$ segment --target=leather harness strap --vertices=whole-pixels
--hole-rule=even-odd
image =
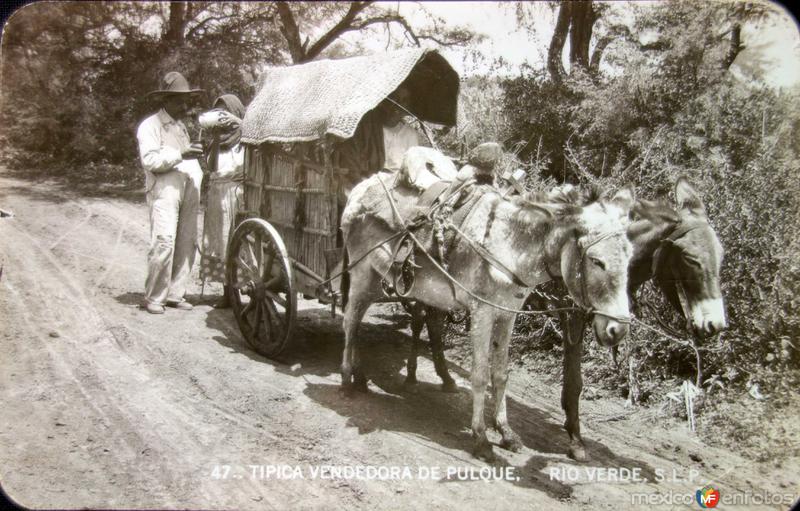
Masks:
[[[654,251],[651,269],[652,275],[657,275],[657,269],[661,262],[663,255],[663,249],[665,245],[672,244],[676,241],[692,231],[703,227],[706,223],[695,221],[689,222],[679,221],[673,228],[668,236],[660,241],[658,248]]]
[[[440,272],[453,284],[460,288],[475,300],[498,309],[513,313],[529,315],[542,314],[550,314],[577,309],[573,307],[552,309],[536,311],[512,309],[492,302],[479,296],[467,288],[457,280],[426,250],[424,246],[408,227],[397,208],[393,197],[383,181],[378,176],[378,180],[386,194],[393,212],[403,227],[405,232],[403,236],[411,239],[414,243]],[[457,228],[451,221],[445,224],[466,240],[468,244],[472,248],[488,262],[507,275],[516,285],[528,289],[532,288],[481,245],[472,240]],[[597,243],[616,235],[627,235],[623,229],[602,234],[579,246],[582,263],[587,249]],[[579,310],[583,310],[587,315],[601,315],[626,324],[631,322],[630,317],[621,317],[590,307],[579,304]],[[586,300],[585,282],[581,282],[584,287],[582,291]],[[410,293],[410,288],[406,291]]]
[[[662,239],[653,255],[653,259],[651,268],[651,272],[654,277],[658,275],[658,267],[661,265],[664,258],[664,248],[666,244],[676,245],[673,243],[693,230],[698,229],[704,226],[706,222],[694,221],[689,222],[679,221],[673,228],[671,232],[666,238]],[[682,310],[685,318],[689,318],[691,313],[686,292],[684,288],[683,283],[680,279],[674,279],[675,290]]]

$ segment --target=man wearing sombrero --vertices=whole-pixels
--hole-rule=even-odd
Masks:
[[[148,273],[145,286],[145,308],[149,313],[162,314],[166,305],[181,310],[191,310],[192,306],[184,298],[196,252],[197,220],[202,172],[197,159],[203,153],[199,144],[192,144],[186,128],[181,119],[186,117],[202,90],[190,88],[186,79],[178,71],[165,74],[161,89],[148,93],[146,98],[157,112],[142,121],[137,131],[140,158],[146,175],[146,195],[150,218],[151,236],[148,258]]]

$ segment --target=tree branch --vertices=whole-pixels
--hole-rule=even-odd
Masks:
[[[727,53],[722,65],[723,69],[728,70],[733,63],[738,55],[745,47],[741,42],[741,26],[739,23],[735,23],[730,31],[730,45]]]
[[[599,38],[592,53],[589,65],[589,72],[593,75],[597,75],[599,71],[599,66],[602,60],[603,54],[607,47],[618,38],[626,40],[630,37],[630,31],[628,27],[623,25],[614,25],[607,34]]]
[[[458,31],[452,31],[448,33],[449,39],[441,39],[433,35],[427,33],[423,34],[418,34],[417,37],[421,40],[430,40],[442,46],[450,46],[464,44],[474,39],[472,35]]]
[[[204,26],[213,21],[220,21],[236,17],[233,15],[222,15],[220,16],[210,16],[206,18],[199,22],[186,33],[186,39],[190,40],[194,38],[198,30],[202,29]]]
[[[589,67],[590,74],[597,75],[599,71],[599,66],[602,59],[603,53],[607,47],[614,39],[609,35],[601,37],[597,42],[591,56]]]
[[[352,2],[347,12],[341,20],[333,27],[316,41],[308,50],[305,55],[305,60],[311,60],[317,56],[334,41],[345,32],[353,30],[353,24],[357,16],[365,9],[374,2],[372,1],[363,1],[361,2]]]
[[[303,44],[297,24],[287,2],[283,1],[275,3],[281,20],[281,32],[288,43],[293,62],[298,63],[312,60],[317,57],[337,39],[347,32],[359,31],[376,24],[387,24],[396,23],[402,27],[405,35],[411,43],[419,46],[421,40],[431,40],[443,46],[463,43],[471,39],[471,35],[457,30],[445,32],[444,36],[427,32],[417,33],[403,16],[396,14],[378,14],[361,16],[368,7],[376,2],[369,1],[352,2],[344,15],[337,23],[310,46],[307,38]]]
[[[381,23],[396,23],[402,26],[406,33],[410,35],[415,44],[419,45],[419,39],[420,39],[403,17],[398,15],[386,15],[382,16],[378,16],[370,18],[352,26],[349,30],[359,31],[370,25]]]

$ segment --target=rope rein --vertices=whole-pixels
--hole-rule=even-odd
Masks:
[[[549,315],[567,312],[582,311],[585,315],[597,314],[613,319],[621,323],[629,324],[631,320],[629,317],[621,317],[592,308],[576,306],[541,310],[526,310],[509,308],[491,301],[478,295],[466,287],[449,273],[427,250],[415,235],[408,228],[406,223],[397,209],[395,202],[390,192],[381,178],[377,178],[386,194],[393,212],[404,229],[406,234],[423,253],[434,266],[452,283],[476,301],[503,311],[516,314],[531,315]],[[625,231],[613,231],[600,236],[584,247],[582,251],[582,258],[586,249],[603,240],[616,235],[625,234]],[[455,229],[458,234],[468,241],[469,245],[482,256],[484,251],[488,253],[483,247],[478,251],[476,243],[459,230]],[[496,258],[490,254],[491,258],[485,258],[491,265]],[[503,265],[499,269],[505,273],[511,271]],[[532,286],[525,285],[522,280],[516,277],[519,282],[523,283],[522,287],[528,289]],[[448,226],[456,227],[449,222]]]
[[[479,295],[465,286],[448,272],[429,252],[424,245],[414,234],[398,210],[395,201],[383,180],[378,175],[377,179],[386,194],[390,206],[402,229],[374,245],[340,271],[319,283],[318,288],[326,285],[349,271],[373,252],[388,243],[400,238],[395,254],[409,238],[415,247],[420,250],[436,269],[450,282],[476,301],[505,312],[530,316],[543,315],[554,315],[566,312],[583,312],[585,316],[598,315],[603,316],[624,324],[630,324],[633,319],[629,316],[620,316],[597,309],[577,304],[575,306],[538,310],[515,309],[501,305]],[[466,241],[469,247],[491,265],[502,272],[516,285],[541,295],[531,286],[526,283],[482,246],[470,238],[451,222],[447,221],[444,225]],[[623,229],[602,234],[585,244],[579,245],[581,261],[585,260],[586,251],[592,246],[613,236],[627,235]],[[435,207],[434,211],[463,189],[463,185]],[[582,280],[582,289],[583,299],[587,301],[586,283]],[[409,297],[410,288],[403,294],[398,294],[402,298]],[[430,221],[430,215],[426,218]]]

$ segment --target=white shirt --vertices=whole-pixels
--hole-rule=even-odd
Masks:
[[[244,148],[241,144],[237,144],[228,150],[220,150],[217,161],[218,170],[210,174],[210,181],[240,181],[243,177]]]
[[[146,174],[146,192],[151,189],[155,181],[155,174],[165,173],[174,169],[185,173],[194,179],[202,175],[202,171],[197,160],[183,160],[181,154],[190,148],[191,141],[185,126],[181,121],[173,119],[165,110],[161,109],[141,122],[137,130],[140,159]]]
[[[391,171],[396,171],[400,169],[402,165],[404,155],[409,148],[420,145],[418,134],[415,130],[401,121],[393,127],[383,126],[385,157],[384,168]]]

